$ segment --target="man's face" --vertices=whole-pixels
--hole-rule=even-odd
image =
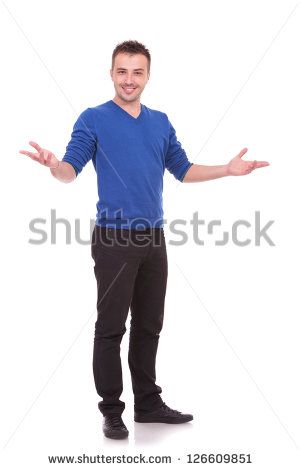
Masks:
[[[142,54],[138,54],[130,55],[126,53],[118,53],[115,58],[114,67],[110,71],[111,76],[117,96],[122,100],[126,102],[132,102],[138,100],[148,81],[150,75],[148,72],[148,59]]]

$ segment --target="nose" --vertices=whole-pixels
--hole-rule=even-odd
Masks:
[[[134,84],[133,75],[132,75],[129,73],[128,72],[124,78],[126,87],[127,86],[134,86]]]

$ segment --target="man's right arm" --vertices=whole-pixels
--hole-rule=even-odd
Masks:
[[[96,151],[97,141],[93,119],[90,107],[81,113],[74,125],[72,135],[63,158],[60,162],[52,152],[39,146],[36,142],[30,141],[29,144],[34,147],[37,153],[30,152],[25,150],[21,150],[20,153],[24,154],[41,164],[50,168],[51,174],[60,181],[67,183],[74,181],[83,168],[93,157]]]

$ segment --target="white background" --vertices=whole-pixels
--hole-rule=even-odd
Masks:
[[[1,65],[1,271],[1,444],[5,469],[49,467],[47,455],[136,455],[171,455],[176,463],[183,463],[188,453],[251,453],[253,470],[299,469],[300,430],[299,425],[299,198],[299,82],[300,9],[295,1],[134,1],[17,1],[7,0],[0,3]],[[109,74],[111,53],[118,42],[134,38],[146,44],[152,55],[151,78],[140,100],[147,106],[167,113],[191,162],[210,165],[225,164],[245,146],[249,149],[244,159],[270,161],[270,166],[241,177],[230,177],[198,184],[180,184],[169,174],[165,174],[164,203],[166,221],[179,217],[189,221],[196,210],[206,223],[201,233],[204,247],[193,243],[191,226],[187,223],[188,243],[180,247],[168,244],[169,274],[164,324],[157,359],[157,382],[163,389],[162,397],[170,407],[194,414],[194,421],[180,426],[133,423],[133,399],[127,362],[128,330],[122,342],[125,411],[123,417],[130,433],[128,442],[104,439],[92,373],[92,351],[96,304],[96,285],[89,245],[74,241],[74,220],[80,219],[82,238],[89,239],[89,221],[95,217],[97,197],[96,175],[91,161],[73,184],[65,185],[52,177],[49,170],[17,152],[29,148],[28,141],[33,140],[62,158],[75,121],[83,110],[113,98],[114,90]],[[46,219],[45,229],[50,233],[50,209],[71,222],[72,244],[66,245],[63,225],[57,227],[57,244],[30,245],[29,221],[37,217]],[[231,236],[226,246],[215,246],[216,239],[238,219],[248,220],[253,227],[240,229],[240,239],[251,238],[250,245],[242,247],[233,243]],[[260,247],[254,244],[254,211],[260,211],[262,224],[275,220],[268,232],[275,246],[262,239]],[[214,237],[204,232],[209,220],[220,219],[223,224]],[[211,465],[207,468],[243,468],[247,465]],[[174,238],[166,224],[166,239]]]

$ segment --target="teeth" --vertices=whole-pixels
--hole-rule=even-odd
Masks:
[[[135,90],[135,87],[122,87],[125,92],[131,94],[131,92]]]

